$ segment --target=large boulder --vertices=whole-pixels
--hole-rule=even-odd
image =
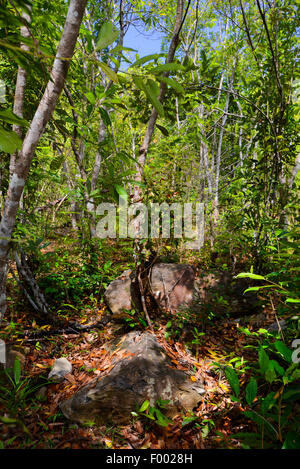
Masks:
[[[115,316],[122,315],[124,310],[131,310],[133,307],[132,301],[131,286],[133,277],[133,273],[129,270],[128,270],[111,282],[105,292],[104,296],[105,300],[109,307],[111,311]]]
[[[90,421],[100,424],[111,422],[126,424],[132,417],[131,412],[136,410],[145,400],[149,400],[151,405],[155,405],[156,400],[160,399],[170,401],[165,415],[172,416],[181,410],[190,411],[196,407],[201,400],[201,396],[204,392],[200,382],[193,382],[185,371],[176,369],[164,349],[158,342],[154,334],[146,332],[130,332],[110,348],[114,367],[105,375],[100,376],[96,380],[82,388],[69,399],[60,404],[60,408],[66,417],[74,421],[84,423]]]
[[[182,264],[178,264],[158,263],[153,266],[150,279],[152,292],[158,304],[161,308],[173,311],[177,311],[181,307],[189,306],[193,300],[195,276],[194,270],[190,265]]]
[[[175,313],[189,308],[197,313],[206,314],[211,312],[217,315],[229,314],[234,317],[238,317],[256,314],[261,310],[256,292],[252,291],[243,293],[252,283],[247,278],[235,279],[232,273],[225,271],[198,272],[196,278],[193,268],[188,264],[156,263],[152,268],[150,275],[150,285],[152,294],[160,309],[171,311]],[[142,309],[134,283],[135,273],[130,271],[126,271],[110,284],[105,293],[105,299],[115,318],[122,316],[124,310]]]
[[[215,315],[228,313],[233,317],[243,316],[257,314],[261,308],[257,295],[257,291],[243,292],[252,285],[250,280],[246,278],[235,279],[233,273],[226,271],[203,271],[198,273],[195,283],[195,288],[193,306],[198,310],[203,313],[213,312]]]
[[[192,267],[184,264],[176,264],[158,263],[152,267],[150,279],[151,287],[154,297],[160,308],[175,311],[181,306],[188,305],[192,302],[193,296],[195,275]],[[122,316],[123,310],[141,309],[141,305],[136,293],[136,288],[134,284],[135,275],[133,271],[127,270],[110,284],[104,294],[104,298],[115,318]]]

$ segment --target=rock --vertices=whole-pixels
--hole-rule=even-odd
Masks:
[[[173,311],[177,311],[181,307],[190,305],[193,299],[195,275],[193,268],[191,266],[184,264],[174,264],[160,263],[153,266],[151,274],[151,287],[154,297],[161,308],[167,309]]]
[[[187,308],[192,308],[193,312],[206,314],[212,312],[216,315],[222,315],[228,312],[232,317],[241,316],[249,316],[260,312],[260,306],[256,291],[243,293],[251,284],[247,278],[236,279],[230,272],[213,271],[209,272],[201,272],[195,280],[195,274],[193,268],[186,264],[158,263],[153,266],[150,280],[152,293],[159,307],[174,312]],[[124,310],[136,309],[141,310],[141,306],[136,296],[134,284],[134,272],[126,271],[111,283],[105,293],[105,299],[115,318],[121,317]]]
[[[56,360],[55,361],[49,374],[48,375],[48,379],[51,379],[57,382],[61,382],[63,381],[65,376],[70,373],[72,372],[72,367],[71,363],[65,358],[63,357]]]
[[[256,291],[243,293],[250,285],[249,280],[245,278],[235,279],[232,273],[225,271],[213,271],[211,272],[200,272],[195,282],[195,291],[193,305],[203,313],[212,312],[215,314],[224,314],[228,312],[231,317],[242,317],[259,313],[260,306]]]
[[[176,264],[158,263],[153,266],[151,274],[151,287],[156,301],[161,308],[166,308],[175,311],[181,306],[190,304],[193,298],[194,282],[195,275],[191,266],[183,264]],[[141,309],[138,298],[136,298],[135,289],[133,282],[135,276],[134,272],[126,271],[109,285],[104,295],[105,300],[114,316],[117,317],[121,316],[124,310]]]
[[[147,398],[151,405],[155,405],[156,399],[170,400],[166,413],[170,418],[181,410],[190,411],[196,407],[201,400],[201,396],[204,392],[200,382],[193,382],[185,371],[175,369],[170,359],[153,334],[146,332],[131,332],[109,346],[114,367],[106,375],[102,374],[98,378],[81,389],[69,399],[61,403],[60,407],[65,416],[74,421],[84,423],[91,421],[101,425],[110,422],[125,424],[130,422],[132,417],[131,412],[136,410]]]
[[[123,314],[123,310],[131,310],[133,307],[132,303],[131,286],[132,278],[134,274],[129,270],[126,270],[128,271],[123,272],[121,276],[117,277],[114,281],[110,283],[104,294],[105,300],[109,307],[111,311],[115,316]]]
[[[276,322],[274,322],[267,328],[268,332],[276,332],[276,334],[279,330],[278,323]],[[279,323],[281,330],[283,330],[287,328],[287,324],[285,320],[280,320]]]

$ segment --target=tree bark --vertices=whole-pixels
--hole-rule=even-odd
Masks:
[[[12,176],[11,176],[3,214],[0,225],[0,322],[6,310],[6,299],[5,288],[8,258],[13,230],[15,225],[18,207],[28,174],[33,156],[34,156],[37,145],[54,110],[63,87],[74,51],[87,0],[71,0],[68,11],[64,27],[52,69],[51,76],[24,140]]]
[[[17,76],[15,91],[13,111],[18,117],[23,118],[23,114],[24,100],[26,85],[27,71],[19,66]],[[10,162],[10,168],[9,170],[11,178],[13,174],[14,169],[18,155],[17,151],[11,155]],[[25,25],[20,28],[20,33],[23,38],[28,39],[30,36],[30,31]],[[16,132],[22,138],[22,127],[14,123],[12,130]],[[23,12],[21,17],[28,23],[30,23],[31,19],[27,13]],[[25,51],[29,51],[30,49],[28,45],[21,43],[20,48]],[[31,6],[27,8],[31,10]]]

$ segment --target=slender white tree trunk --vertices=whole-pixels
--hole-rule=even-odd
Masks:
[[[53,66],[50,79],[23,142],[22,148],[19,153],[10,181],[5,203],[4,210],[0,225],[0,321],[6,310],[6,298],[5,289],[8,259],[11,240],[21,196],[23,191],[30,167],[37,145],[54,110],[63,87],[78,36],[87,0],[71,0],[70,3],[64,27]]]

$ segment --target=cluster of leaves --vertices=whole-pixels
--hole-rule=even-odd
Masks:
[[[147,418],[154,422],[158,425],[165,427],[172,424],[172,420],[165,416],[162,412],[162,410],[166,410],[170,401],[167,400],[157,399],[154,406],[151,406],[149,400],[145,400],[142,404],[138,410],[138,413],[132,411],[132,415],[135,417],[139,415]]]
[[[247,410],[243,411],[245,416],[255,422],[260,430],[260,433],[234,435],[244,439],[246,444],[254,447],[263,446],[265,437],[267,446],[270,440],[280,447],[288,449],[300,448],[299,431],[299,411],[297,412],[297,402],[300,396],[299,386],[300,374],[298,363],[295,359],[295,354],[281,341],[270,342],[266,340],[266,345],[260,345],[258,353],[258,368],[253,368],[248,384],[241,390],[239,376],[233,367],[225,367],[225,375],[234,393],[231,399],[242,403]],[[268,349],[276,356],[276,360],[269,357]]]

